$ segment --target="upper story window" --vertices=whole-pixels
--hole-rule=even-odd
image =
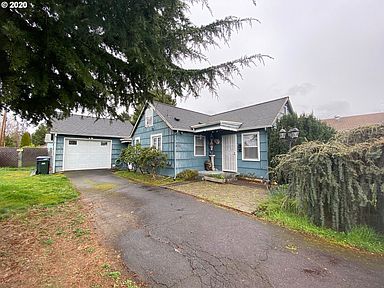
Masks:
[[[151,135],[151,147],[157,148],[156,149],[161,151],[162,149],[162,134],[153,134],[155,135]]]
[[[206,137],[201,135],[195,135],[194,138],[194,156],[206,156]]]
[[[152,127],[153,125],[153,109],[150,107],[148,107],[145,112],[145,127]]]
[[[259,161],[260,157],[260,153],[259,148],[260,147],[259,142],[259,132],[253,132],[249,133],[243,133],[242,136],[242,160],[253,161]]]

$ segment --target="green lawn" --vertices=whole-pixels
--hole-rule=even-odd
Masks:
[[[121,177],[126,178],[132,181],[148,185],[155,186],[159,186],[171,184],[176,182],[180,182],[183,180],[179,179],[174,180],[173,177],[167,177],[159,175],[153,176],[149,174],[143,174],[139,172],[127,171],[118,171],[114,173]]]
[[[22,211],[33,206],[48,206],[62,203],[68,200],[73,199],[78,197],[78,193],[72,186],[69,180],[63,175],[58,174],[52,175],[42,175],[30,176],[30,169],[0,168],[0,219],[6,218],[13,213]]]
[[[256,215],[264,219],[278,224],[289,229],[324,239],[324,240],[343,246],[355,248],[373,253],[384,254],[384,236],[377,233],[371,228],[363,226],[357,227],[348,232],[338,232],[328,228],[319,227],[311,223],[306,217],[298,215],[294,213],[286,211],[282,208],[283,197],[280,194],[269,196],[269,199],[260,205],[258,210],[254,211]]]

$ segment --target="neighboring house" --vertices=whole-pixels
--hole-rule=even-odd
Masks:
[[[320,120],[331,127],[332,127],[337,131],[344,131],[349,130],[360,127],[374,125],[379,124],[383,125],[384,123],[384,114],[383,112],[381,113],[377,113],[358,115],[344,117],[336,116],[333,118]]]
[[[127,147],[128,137],[132,129],[132,125],[128,122],[92,117],[88,116],[73,115],[65,119],[54,121],[51,131],[52,149],[52,173],[63,171],[94,169],[109,169],[114,166],[115,161],[119,156],[122,149]],[[49,137],[46,137],[46,141],[49,142]]]
[[[166,153],[168,157],[167,167],[161,170],[160,174],[174,177],[180,172],[186,169],[204,170],[204,162],[210,159],[214,164],[215,169],[223,171],[232,172],[262,178],[268,178],[268,143],[267,130],[275,124],[277,119],[285,114],[294,112],[288,97],[274,100],[213,115],[209,115],[156,102],[147,104],[142,111],[130,135],[133,145],[139,143],[144,147],[152,146]]]

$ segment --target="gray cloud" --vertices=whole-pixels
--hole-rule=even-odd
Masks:
[[[289,95],[296,113],[313,112],[319,118],[332,117],[336,114],[343,116],[378,112],[384,110],[384,83],[383,79],[384,71],[384,18],[381,13],[384,9],[384,0],[353,1],[341,0],[308,1],[304,0],[280,1],[276,0],[258,1],[257,6],[253,6],[251,1],[208,0],[214,16],[207,9],[202,10],[200,5],[194,5],[191,10],[191,20],[198,25],[231,15],[261,19],[261,23],[250,27],[245,26],[238,34],[234,33],[229,48],[225,45],[218,49],[209,49],[207,56],[213,65],[246,55],[250,55],[258,53],[267,54],[275,58],[254,68],[243,70],[243,78],[237,77],[234,80],[239,89],[222,84],[218,92],[219,99],[213,98],[207,90],[202,92],[202,96],[198,99],[190,98],[179,105],[185,108],[208,112],[223,111],[238,105],[244,106]]]
[[[289,88],[287,92],[288,96],[303,96],[307,95],[312,91],[316,88],[315,87],[313,84],[309,83],[301,83],[303,84],[298,84],[293,86],[290,88]]]
[[[341,100],[337,100],[335,101],[331,101],[327,103],[315,107],[315,111],[319,118],[331,118],[337,115],[340,116],[346,116],[350,114],[351,112],[351,104],[347,101]]]

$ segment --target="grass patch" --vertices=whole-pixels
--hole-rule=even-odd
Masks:
[[[52,175],[40,175],[30,176],[30,169],[0,168],[0,219],[6,218],[16,212],[20,212],[34,206],[42,206],[44,207],[59,204],[78,197],[78,193],[73,187],[68,179],[63,175],[56,174]]]
[[[132,280],[128,279],[121,281],[121,277],[122,275],[120,271],[116,270],[115,271],[109,263],[105,263],[101,266],[104,271],[105,271],[104,275],[114,280],[115,282],[115,286],[113,287],[120,287],[135,288],[139,288]]]
[[[136,182],[148,185],[155,186],[159,186],[171,184],[177,182],[181,182],[184,180],[178,179],[174,180],[172,177],[168,177],[159,175],[153,176],[149,174],[143,174],[138,172],[128,171],[118,171],[114,173],[119,176],[130,180]]]
[[[285,197],[281,193],[277,193],[270,196],[269,199],[262,203],[254,214],[266,220],[273,222],[290,229],[321,238],[333,243],[343,246],[357,248],[357,249],[373,253],[384,254],[384,236],[377,233],[371,228],[364,226],[355,227],[350,232],[338,232],[328,228],[319,227],[310,222],[306,217],[290,212],[284,210],[283,205],[283,201],[285,201]]]
[[[52,245],[54,242],[55,241],[51,238],[49,237],[42,240],[42,242],[43,244],[48,245]]]
[[[221,174],[211,174],[207,175],[207,177],[211,177],[217,179],[225,179],[225,176]]]
[[[74,235],[77,237],[81,237],[85,235],[89,235],[90,233],[91,232],[87,229],[79,228],[77,228],[73,230]]]

